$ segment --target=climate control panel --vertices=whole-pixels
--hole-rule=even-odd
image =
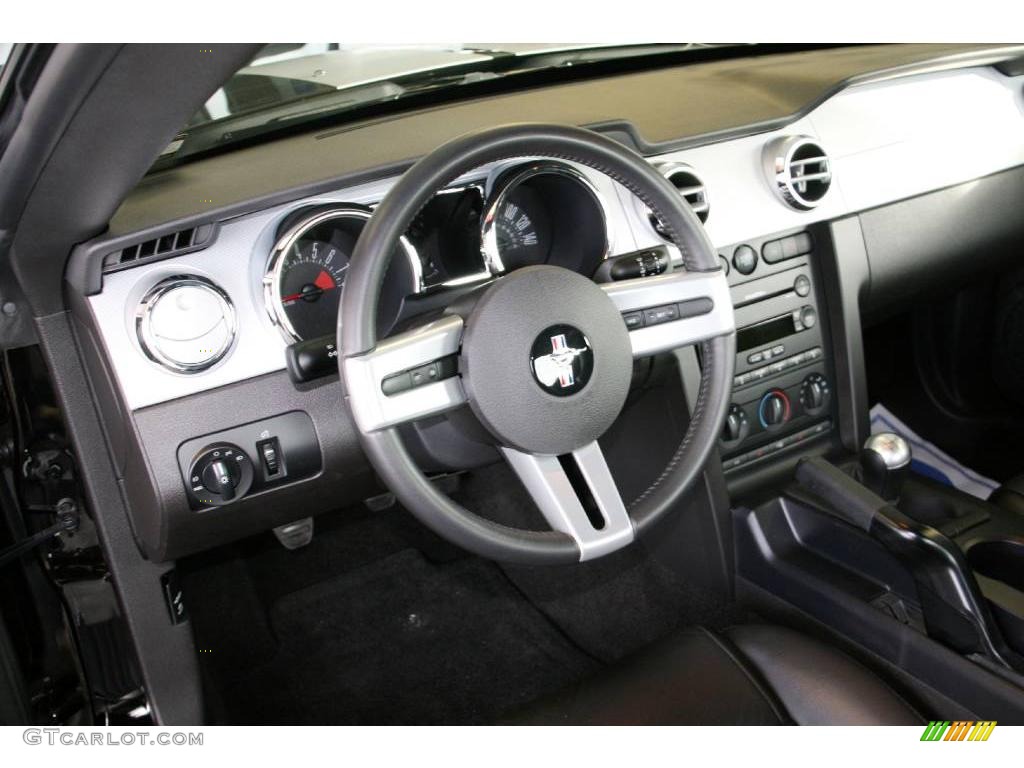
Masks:
[[[778,375],[769,386],[736,392],[721,433],[719,445],[723,455],[723,467],[728,470],[770,454],[831,429],[831,385],[826,374],[819,365]]]

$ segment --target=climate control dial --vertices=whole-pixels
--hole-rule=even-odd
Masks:
[[[791,417],[791,404],[789,398],[782,389],[772,389],[765,393],[759,404],[758,411],[759,420],[763,428],[770,431],[782,427]]]
[[[749,420],[745,411],[738,405],[732,403],[727,414],[720,441],[723,447],[728,448],[734,447],[739,444],[746,438],[749,433]]]
[[[826,377],[820,373],[811,373],[804,380],[801,386],[800,397],[803,410],[812,417],[827,411],[830,401],[830,385]]]

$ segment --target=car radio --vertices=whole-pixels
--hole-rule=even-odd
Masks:
[[[732,399],[720,441],[724,469],[729,472],[831,430],[833,421],[833,403],[828,342],[823,327],[823,301],[816,281],[810,235],[803,233],[786,238],[771,240],[761,245],[762,259],[756,259],[757,249],[748,243],[736,246],[734,252],[743,259],[744,270],[732,269],[729,277],[737,329],[737,348]],[[778,258],[779,244],[798,239],[807,246],[802,254]],[[750,267],[751,251],[756,255]]]

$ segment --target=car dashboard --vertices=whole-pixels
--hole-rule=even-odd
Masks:
[[[346,408],[333,364],[336,325],[347,266],[361,229],[402,171],[386,167],[371,173],[316,180],[308,187],[257,195],[225,214],[168,218],[101,236],[73,253],[67,280],[78,340],[105,417],[107,436],[140,547],[152,560],[172,559],[377,493]],[[765,471],[813,444],[855,444],[866,412],[859,332],[865,315],[906,299],[907,280],[959,279],[984,264],[986,238],[930,247],[923,257],[914,246],[922,202],[941,200],[940,230],[957,231],[951,216],[965,215],[1020,186],[1024,156],[1024,76],[971,63],[890,73],[844,87],[784,124],[727,138],[680,137],[680,147],[642,152],[695,209],[727,273],[738,329],[733,399],[719,446],[720,466],[729,489],[749,488]],[[643,272],[682,268],[678,253],[646,206],[618,183],[593,169],[551,158],[521,157],[478,169],[440,190],[417,217],[392,259],[378,315],[379,333],[400,326],[406,306],[461,286],[472,287],[529,264],[554,264],[603,280],[615,258],[628,254]],[[238,462],[245,490],[225,499],[210,493],[203,459],[216,453]],[[595,120],[588,125],[626,143],[637,144],[621,124]],[[655,324],[673,319],[652,315],[623,321]],[[394,160],[401,166],[408,152],[395,145]]]

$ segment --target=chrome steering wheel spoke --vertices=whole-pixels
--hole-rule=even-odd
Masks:
[[[383,340],[373,349],[363,354],[346,357],[343,362],[350,404],[357,426],[364,432],[369,433],[454,409],[467,401],[459,375],[454,375],[454,358],[461,346],[464,324],[462,318],[456,315],[448,315],[441,318]]]
[[[617,550],[634,540],[634,528],[598,443],[592,442],[563,457],[525,453],[509,448],[501,448],[504,457],[518,477],[551,527],[572,537],[578,546],[581,561],[593,559]],[[581,499],[562,461],[573,462],[596,507],[589,516],[584,505],[590,503]]]
[[[602,284],[602,288],[622,314],[637,313],[646,318],[644,324],[631,329],[629,335],[634,357],[644,357],[690,345],[734,332],[735,324],[728,283],[723,271],[703,272],[689,272],[678,270],[666,274]],[[654,311],[662,311],[662,321],[654,323],[645,316]]]

